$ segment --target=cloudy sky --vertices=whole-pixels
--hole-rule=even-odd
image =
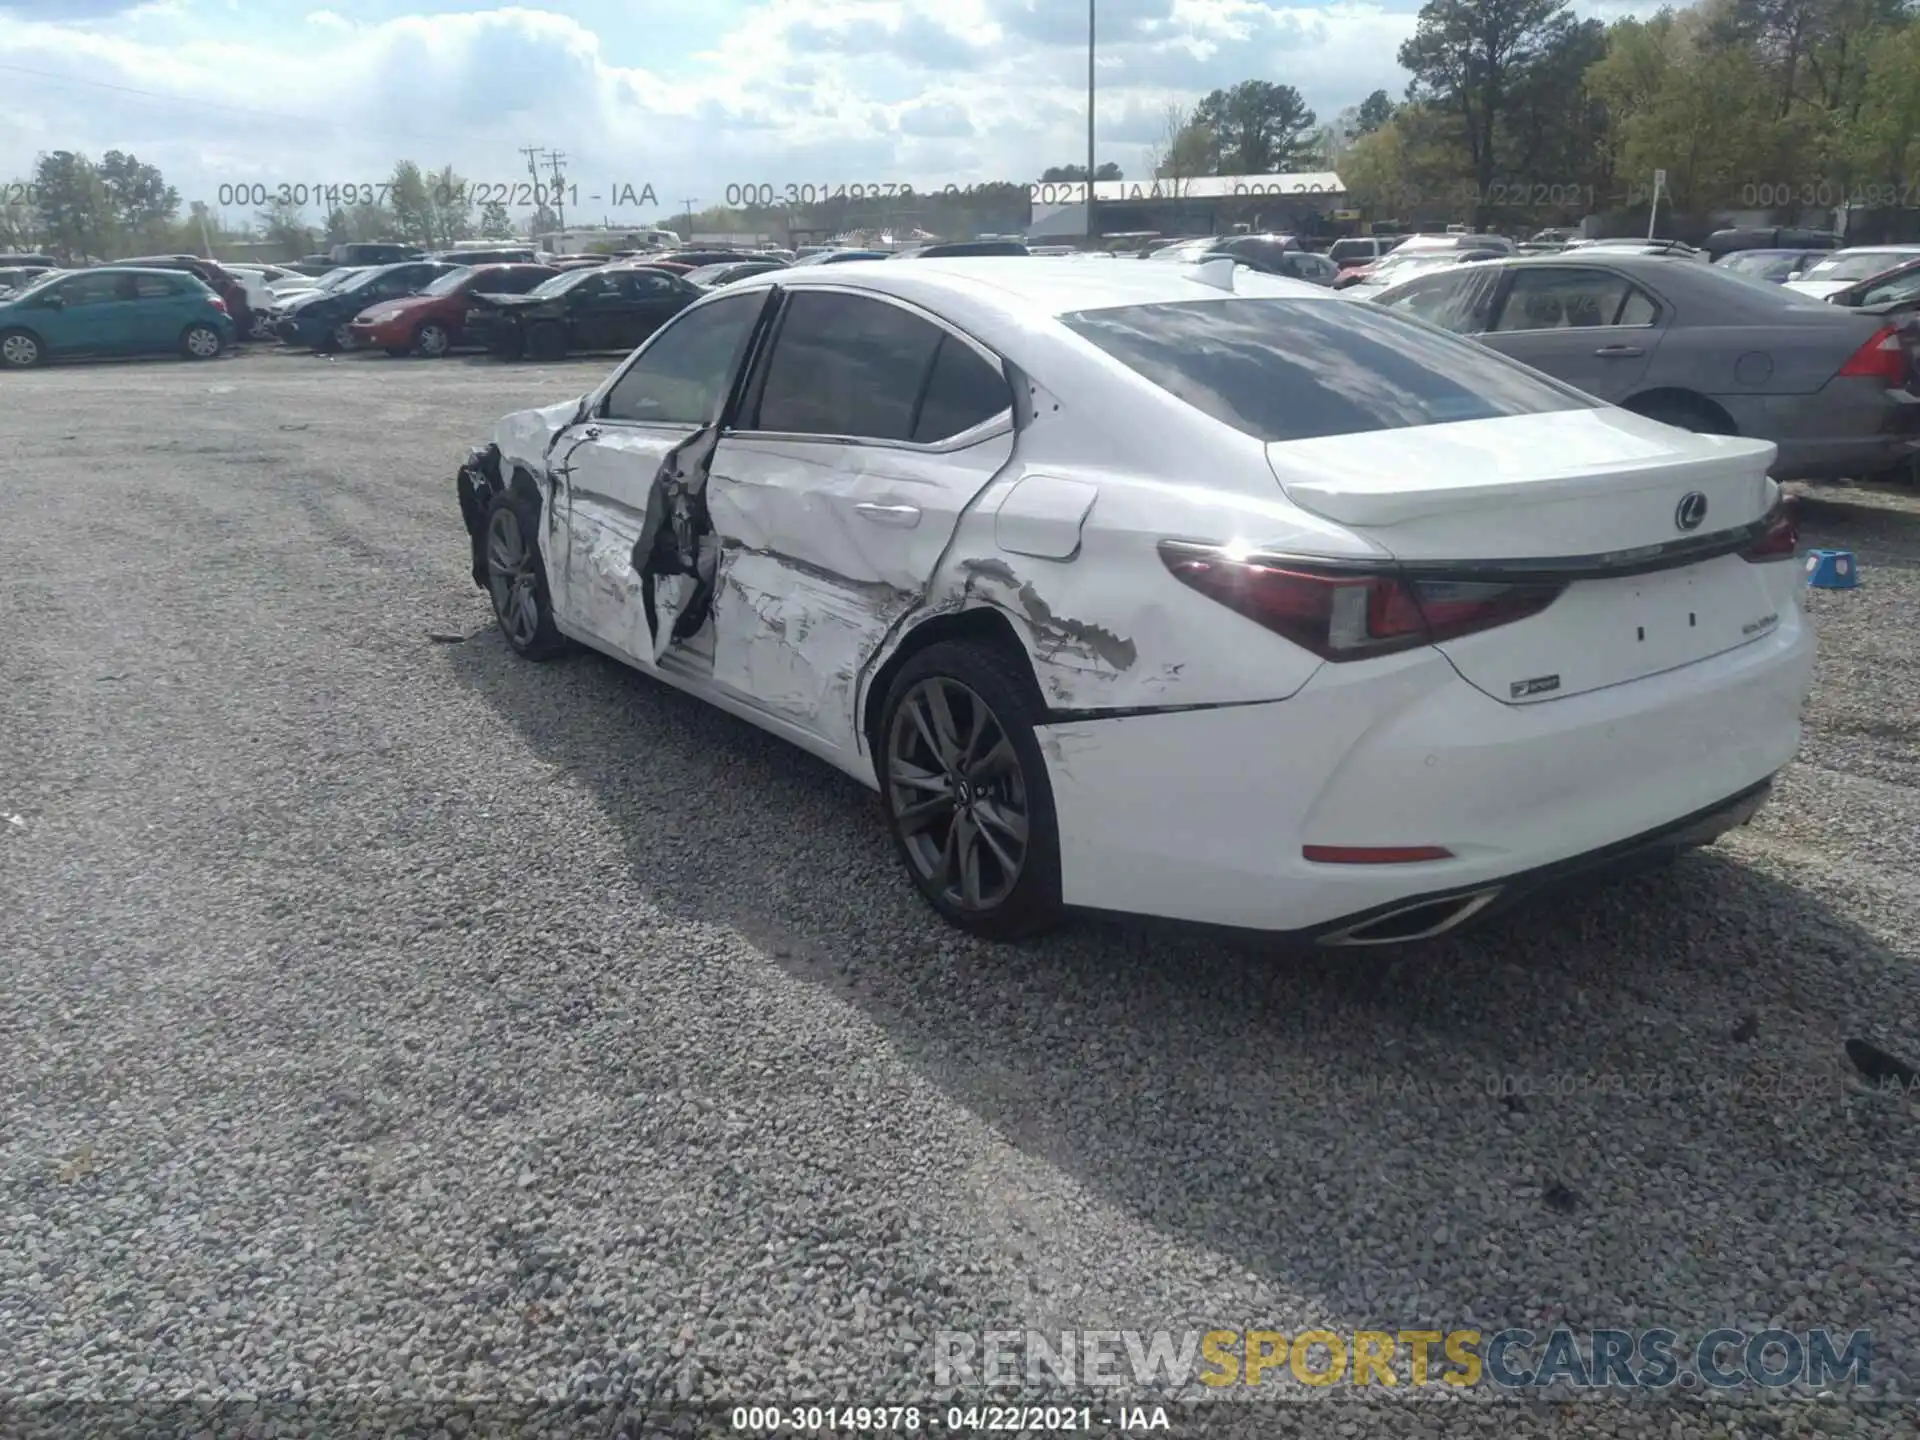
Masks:
[[[0,0],[0,181],[29,175],[36,153],[125,149],[160,167],[186,198],[218,204],[220,185],[378,182],[402,156],[491,183],[525,179],[525,145],[562,150],[582,200],[571,220],[635,223],[657,213],[722,202],[735,184],[959,183],[1034,179],[1045,166],[1085,158],[1085,0],[580,0],[552,9],[465,0],[166,0]],[[1295,84],[1324,120],[1382,86],[1398,97],[1407,82],[1393,55],[1414,24],[1415,0],[1099,0],[1099,159],[1143,176],[1169,104],[1251,76]],[[661,207],[610,209],[617,187],[652,185]]]

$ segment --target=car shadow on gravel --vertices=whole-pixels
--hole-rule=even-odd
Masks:
[[[540,667],[518,661],[490,627],[436,654],[566,784],[586,787],[620,830],[638,887],[672,916],[735,928],[784,968],[860,1007],[917,1070],[1023,1150],[1061,1169],[1094,1202],[1119,1207],[1175,1240],[1215,1251],[1267,1292],[1306,1297],[1326,1321],[1397,1327],[1416,1321],[1713,1324],[1728,1315],[1874,1324],[1873,1303],[1831,1278],[1816,1303],[1783,1278],[1827,1275],[1877,1205],[1898,1208],[1914,1130],[1897,1100],[1861,1089],[1841,1050],[1860,1013],[1910,968],[1814,887],[1715,849],[1663,870],[1513,912],[1484,929],[1412,951],[1285,952],[1262,940],[1159,924],[1085,920],[1022,948],[978,943],[933,919],[898,868],[871,795],[816,760],[663,685],[590,653]]]

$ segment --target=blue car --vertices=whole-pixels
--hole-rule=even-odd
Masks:
[[[376,267],[365,270],[337,288],[298,293],[279,309],[273,331],[281,340],[325,354],[353,348],[352,322],[359,314],[373,306],[419,294],[444,274],[464,267],[445,262],[417,261]]]
[[[53,272],[0,300],[0,366],[22,370],[56,359],[180,353],[190,359],[214,359],[231,344],[235,325],[224,301],[195,276],[181,271],[125,268]]]

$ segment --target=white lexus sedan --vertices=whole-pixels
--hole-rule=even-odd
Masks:
[[[1812,658],[1792,521],[1769,474],[1773,443],[1689,433],[1619,410],[1425,323],[1232,264],[1103,266],[1030,257],[853,263],[752,276],[689,306],[581,400],[507,416],[457,476],[474,572],[512,649],[533,660],[589,645],[791,741],[878,791],[905,870],[934,908],[959,927],[1003,939],[1041,932],[1072,908],[1248,926],[1348,946],[1424,939],[1565,878],[1706,843],[1750,817],[1796,750]]]

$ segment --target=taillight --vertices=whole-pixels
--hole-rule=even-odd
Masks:
[[[1162,559],[1171,573],[1185,584],[1327,660],[1343,661],[1396,653],[1496,627],[1540,613],[1564,591],[1564,585],[1406,579],[1396,571],[1360,572],[1231,557],[1221,552],[1170,542],[1161,545]]]
[[[1892,387],[1904,386],[1908,377],[1908,358],[1897,327],[1887,326],[1877,331],[1846,363],[1837,374],[1842,378],[1867,378],[1879,380]]]
[[[1799,537],[1795,507],[1789,502],[1783,502],[1770,514],[1766,527],[1757,539],[1741,552],[1742,557],[1751,563],[1792,559],[1797,554]]]
[[[225,314],[229,313],[227,304],[222,298],[215,296],[210,299],[213,306],[219,313]]]

